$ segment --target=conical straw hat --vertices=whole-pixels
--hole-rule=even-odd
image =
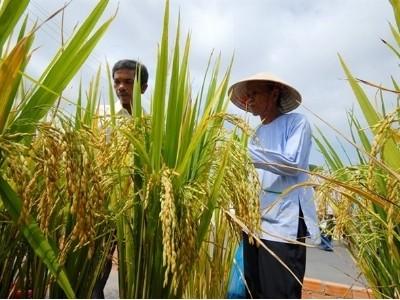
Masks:
[[[280,110],[282,113],[286,113],[295,109],[299,106],[302,100],[300,93],[293,87],[279,78],[271,74],[267,73],[260,73],[241,80],[237,82],[230,87],[228,91],[231,100],[235,105],[244,110],[248,110],[246,104],[248,92],[248,84],[251,82],[269,83],[281,88],[280,105]]]

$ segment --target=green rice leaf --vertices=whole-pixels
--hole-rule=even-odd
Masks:
[[[400,88],[396,81],[393,77],[392,75],[391,77],[392,83],[396,91],[400,91]]]
[[[229,142],[224,150],[223,158],[217,172],[215,176],[214,183],[212,187],[211,194],[208,201],[207,206],[202,215],[201,215],[198,232],[196,240],[196,245],[198,249],[199,249],[204,239],[207,230],[211,221],[214,210],[216,207],[218,196],[219,198],[220,189],[225,173],[229,155],[230,147]]]
[[[127,131],[122,131],[125,135],[131,142],[135,147],[135,149],[138,153],[141,158],[144,162],[143,163],[148,166],[151,166],[151,161],[147,151],[146,150],[143,146],[144,145],[129,132]]]
[[[186,39],[184,51],[183,56],[181,63],[181,68],[178,81],[179,82],[178,89],[176,113],[177,116],[174,125],[175,129],[176,139],[180,142],[174,144],[172,151],[175,158],[173,164],[174,168],[180,160],[187,146],[190,142],[195,125],[195,118],[196,114],[193,114],[191,110],[192,103],[191,100],[191,90],[189,84],[190,80],[189,79],[188,67],[189,65],[190,35],[188,34]]]
[[[108,102],[110,109],[111,120],[111,124],[114,126],[116,125],[115,114],[115,100],[113,84],[113,80],[111,72],[112,72],[108,63],[109,62],[106,62],[106,66],[108,83]]]
[[[396,0],[390,0],[391,5],[392,5],[395,18],[397,26],[398,31],[400,31],[400,1]]]
[[[353,128],[352,126],[355,126],[355,130],[357,131],[359,140],[360,140],[362,145],[365,150],[368,154],[371,150],[371,144],[365,132],[362,128],[358,120],[354,114],[355,113],[350,113],[349,116],[350,127]],[[360,153],[359,149],[356,149],[356,150],[358,154],[360,163],[364,163],[363,155]],[[354,139],[352,140],[356,143],[358,142]],[[354,134],[352,129],[351,131],[352,135]]]
[[[20,29],[18,37],[18,43],[23,37],[24,39],[27,24],[28,20],[28,15],[26,15]]]
[[[79,86],[77,103],[76,107],[75,120],[75,129],[79,129],[81,127],[82,111],[82,80],[80,80]]]
[[[392,49],[392,52],[398,57],[396,58],[400,58],[400,52],[393,46],[388,42],[382,39],[381,41],[387,46],[388,46],[391,51]]]
[[[339,54],[339,59],[343,69],[346,75],[352,89],[368,123],[370,127],[375,126],[382,118],[374,108],[370,102],[367,96],[357,81],[352,75],[350,71],[342,58]]]
[[[167,82],[168,60],[168,39],[169,17],[169,0],[167,0],[165,6],[165,11],[163,25],[163,29],[157,64],[157,70],[154,91],[154,96],[152,118],[152,137],[153,145],[151,153],[152,168],[157,172],[161,167],[161,150],[163,142],[165,115],[165,98]]]
[[[323,155],[325,160],[328,164],[328,166],[330,169],[332,171],[337,169],[337,166],[334,160],[331,156],[329,152],[325,146],[320,140],[320,139],[314,136],[313,136],[315,143],[316,143],[319,150],[322,154]]]
[[[4,0],[1,7],[0,14],[0,56],[1,58],[2,51],[4,44],[16,26],[19,20],[29,3],[29,0],[23,0],[17,1],[11,0]]]
[[[207,108],[209,106],[213,96],[215,94],[217,86],[217,80],[220,66],[221,60],[221,56],[219,55],[214,66],[214,67],[211,78],[208,91],[207,90],[206,101],[205,107]]]
[[[211,114],[214,106],[221,98],[221,94],[223,90],[224,82],[229,79],[226,77],[221,83],[221,84],[215,93],[210,99],[201,119],[197,127],[192,136],[190,143],[185,151],[185,155],[184,156],[177,166],[177,171],[180,175],[185,170],[190,163],[193,154],[196,150],[198,146],[203,140],[208,128]]]
[[[180,47],[179,43],[180,37],[180,18],[178,18],[178,22],[173,56],[171,76],[170,80],[169,89],[169,93],[167,113],[166,124],[166,133],[165,133],[168,137],[165,142],[166,162],[168,166],[174,166],[177,153],[178,141],[177,137],[179,136],[179,128],[180,121],[182,117],[180,112],[182,109],[182,99],[178,96],[179,80],[179,69]],[[184,71],[181,71],[181,75]]]
[[[50,65],[52,67],[43,74],[47,74],[43,81],[43,85],[55,93],[52,93],[40,86],[23,107],[19,115],[12,125],[10,131],[13,132],[32,132],[36,122],[43,118],[59,96],[87,58],[95,46],[107,29],[113,19],[113,17],[107,21],[87,40],[87,38],[104,10],[108,2],[107,0],[101,0],[72,39],[59,56],[58,55]]]
[[[133,116],[136,118],[141,118],[142,116],[142,111],[141,92],[141,75],[140,68],[136,68],[134,81],[133,94],[133,100],[132,98],[133,104]]]
[[[100,80],[101,70],[101,66],[99,66],[98,70],[97,70],[95,78],[90,82],[89,93],[87,99],[87,104],[84,115],[83,121],[87,126],[91,126],[95,119],[94,117],[97,106],[98,108],[99,98],[99,90]]]
[[[392,34],[395,39],[395,42],[396,40],[398,46],[400,46],[400,35],[399,33],[393,25],[389,22],[389,24]]]
[[[377,132],[376,126],[382,118],[379,114],[374,108],[363,90],[357,81],[352,75],[341,56],[339,54],[339,59],[351,86],[365,117],[369,125],[374,133],[376,134]],[[400,161],[398,158],[400,154],[396,144],[394,143],[393,139],[389,138],[384,146],[383,154],[386,164],[396,170],[400,170]]]

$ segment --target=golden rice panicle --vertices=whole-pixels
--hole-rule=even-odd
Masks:
[[[30,166],[32,163],[32,159],[28,154],[29,150],[25,147],[14,147],[11,143],[7,147],[7,151],[10,151],[7,156],[6,164],[8,164],[7,172],[5,175],[10,179],[11,179],[17,193],[21,197],[22,203],[21,213],[18,221],[24,223],[28,214],[30,213],[32,208],[35,201],[34,197],[37,197],[37,193],[34,192],[34,188],[37,180],[38,172],[33,170]]]
[[[251,184],[247,186],[247,191],[249,206],[248,218],[251,220],[250,229],[254,231],[255,232],[259,232],[260,228],[260,221],[259,214],[260,210],[259,193],[260,189],[261,189],[258,175],[254,168],[248,169],[249,181]]]
[[[386,181],[387,183],[387,198],[389,202],[395,206],[399,205],[400,200],[399,195],[399,180],[392,175],[388,173]]]
[[[163,285],[166,286],[168,283],[169,274],[173,275],[172,276],[171,284],[172,288],[177,288],[177,275],[176,260],[177,256],[175,244],[175,232],[177,227],[176,212],[172,182],[171,181],[172,172],[166,168],[165,170],[161,172],[161,209],[159,215],[162,227],[163,253],[163,266],[166,267],[165,276]]]
[[[379,152],[382,148],[388,136],[390,126],[396,114],[392,113],[385,118],[377,125],[377,132],[375,136],[371,147],[370,156],[376,159]],[[372,158],[370,159],[368,172],[367,179],[367,185],[370,190],[374,190],[376,181],[375,178],[375,171],[376,165]]]
[[[338,237],[342,236],[346,234],[346,229],[354,220],[353,207],[351,198],[356,198],[358,194],[354,193],[348,193],[348,195],[344,195],[339,192],[339,193],[334,192],[334,196],[336,200],[336,210],[337,214],[335,215],[335,219],[334,236]]]
[[[59,245],[60,252],[59,250],[58,260],[61,266],[63,266],[65,263],[67,259],[69,253],[72,247],[72,245],[74,241],[71,239],[67,239],[67,240],[66,244],[64,239],[63,241],[64,242]]]
[[[316,199],[316,206],[317,214],[319,219],[322,220],[326,218],[327,210],[328,207],[334,208],[335,207],[334,198],[334,192],[330,190],[327,184],[322,184],[315,188],[314,198]]]
[[[251,162],[244,147],[239,142],[235,141],[231,143],[231,148],[229,160],[229,166],[230,170],[227,174],[226,182],[227,186],[228,196],[231,201],[237,217],[242,220],[247,220],[246,225],[252,233],[258,233],[260,229],[260,218],[259,197],[260,187],[258,175]]]
[[[89,258],[93,250],[94,241],[95,235],[95,220],[98,209],[102,202],[103,193],[99,184],[98,173],[96,169],[96,160],[90,157],[90,152],[91,146],[88,142],[90,141],[90,136],[87,129],[74,130],[65,126],[66,131],[64,137],[63,146],[66,169],[66,183],[71,204],[70,213],[74,217],[75,223],[70,236],[71,240],[78,242],[76,247],[81,247],[89,243]]]
[[[132,121],[126,118],[122,119],[118,122],[118,126],[111,131],[107,133],[109,137],[104,143],[101,148],[102,153],[99,157],[99,167],[104,170],[108,169],[111,171],[129,170],[129,168],[133,166],[133,147],[129,140],[124,133],[128,133],[134,136],[139,139],[143,138],[142,137],[138,129]]]
[[[84,128],[78,131],[64,123],[65,132],[63,136],[62,146],[63,152],[62,158],[65,169],[66,193],[68,197],[70,208],[70,212],[74,219],[74,225],[68,237],[64,235],[60,240],[60,261],[64,263],[72,245],[78,248],[88,244],[88,257],[90,258],[94,251],[94,240],[96,236],[96,232],[95,227],[97,218],[101,215],[104,202],[105,194],[104,182],[101,179],[103,175],[103,170],[99,165],[100,159],[94,159],[94,153],[100,153],[103,142],[99,141],[91,130]],[[97,158],[103,157],[99,154]]]
[[[90,216],[89,226],[90,234],[89,238],[90,242],[89,253],[90,258],[94,250],[96,234],[96,225],[99,219],[107,213],[104,209],[105,201],[105,188],[101,179],[102,174],[100,168],[95,164],[97,163],[92,163],[93,159],[92,159],[87,163],[92,165],[92,167],[87,169],[89,178],[87,179],[91,181],[91,187],[89,191],[89,198],[90,206],[92,210],[92,214]]]
[[[108,172],[103,166],[98,158],[102,157],[102,152],[104,148],[104,143],[98,143],[98,140],[102,140],[98,136],[94,135],[89,131],[88,144],[88,168],[89,178],[91,185],[90,194],[90,198],[94,200],[94,204],[96,216],[97,218],[100,213],[103,213],[103,208],[105,203],[105,199],[106,187],[104,184],[105,183],[103,179],[107,177],[105,173]],[[95,132],[99,135],[99,130]]]
[[[81,202],[85,201],[81,199],[81,193],[80,188],[82,176],[82,154],[79,146],[76,142],[73,132],[66,132],[64,144],[65,148],[66,170],[66,183],[70,204],[71,202],[70,211],[71,215],[75,218],[75,224],[71,236],[71,240],[75,240],[79,238],[81,228],[80,217]]]
[[[196,259],[196,241],[197,225],[194,221],[198,219],[192,209],[183,206],[181,212],[181,218],[178,230],[179,233],[176,239],[177,251],[177,261],[179,265],[177,274],[179,274],[179,283],[186,283],[189,279],[190,273],[190,269]]]
[[[102,182],[100,172],[100,168],[92,168],[90,171],[90,177],[92,180],[92,188],[90,192],[90,198],[94,200],[94,204],[95,210],[97,213],[101,212],[104,205],[105,199],[105,190],[102,184]]]
[[[41,154],[43,155],[40,159],[44,183],[44,194],[41,196],[38,208],[38,216],[40,227],[47,234],[49,226],[49,221],[51,217],[52,208],[54,207],[56,202],[57,184],[59,167],[58,162],[59,162],[61,153],[58,133],[45,127],[43,132],[42,138],[38,137],[42,142],[42,149]]]
[[[54,212],[58,191],[57,183],[60,178],[59,170],[60,170],[59,162],[61,154],[60,141],[60,132],[48,124],[44,123],[37,126],[38,132],[33,138],[31,149],[19,147],[21,152],[10,153],[8,157],[8,162],[12,167],[11,169],[14,174],[12,177],[16,185],[16,190],[22,200],[22,205],[20,217],[20,221],[24,222],[28,214],[36,215],[40,227],[47,235],[50,225],[50,220]]]
[[[33,204],[35,201],[34,197],[36,196],[35,186],[36,186],[38,178],[43,170],[39,169],[32,175],[32,176],[30,180],[26,186],[25,187],[21,198],[23,202],[22,209],[21,207],[20,221],[24,223],[27,221],[28,214],[30,214],[32,210]]]
[[[396,246],[395,241],[397,238],[395,237],[396,227],[398,226],[399,210],[397,205],[399,204],[399,183],[397,179],[390,175],[387,179],[387,198],[390,202],[387,214],[387,238],[391,259],[398,261],[400,258],[400,254],[398,249]]]
[[[156,179],[155,176],[150,176],[146,185],[146,186],[143,199],[143,207],[145,210],[148,206],[150,198],[150,196],[152,189],[156,183]]]
[[[71,203],[71,215],[75,215],[78,203],[78,183],[80,178],[79,169],[80,153],[78,148],[74,140],[73,133],[69,132],[66,132],[63,137],[62,145],[63,153],[63,160],[65,161],[66,169],[65,168],[66,185],[68,196]]]
[[[80,222],[82,230],[80,233],[79,241],[79,245],[82,246],[86,243],[89,242],[91,246],[93,245],[94,235],[95,235],[94,226],[95,212],[96,208],[95,203],[97,202],[95,198],[91,198],[90,192],[92,180],[91,163],[88,156],[87,148],[84,146],[80,148],[82,148],[82,173],[83,177],[80,184],[80,188],[82,200],[80,204],[81,204],[78,210],[78,215],[77,222]]]
[[[250,136],[252,135],[254,131],[249,124],[249,123],[244,120],[240,117],[232,114],[229,114],[221,112],[214,115],[214,118],[222,119],[230,123],[241,130],[246,136]]]
[[[181,205],[179,207],[179,224],[177,231],[176,241],[178,264],[179,283],[183,284],[189,280],[191,267],[194,261],[198,260],[196,246],[196,236],[198,232],[198,225],[197,221],[204,210],[204,204],[208,200],[208,195],[206,191],[208,184],[200,181],[191,182],[182,187],[178,201]]]

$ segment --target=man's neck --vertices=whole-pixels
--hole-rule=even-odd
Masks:
[[[123,104],[122,107],[127,110],[127,111],[131,116],[132,114],[132,112],[131,105],[127,104]]]
[[[283,114],[278,110],[272,113],[267,114],[264,116],[260,116],[260,117],[262,124],[268,124],[275,120],[277,118]]]

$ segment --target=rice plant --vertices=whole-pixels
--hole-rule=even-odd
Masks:
[[[222,210],[216,210],[207,236],[204,241],[202,248],[199,253],[199,257],[192,269],[189,280],[184,293],[184,298],[226,298],[230,272],[236,248],[240,239],[240,235],[234,236],[238,231],[232,225]]]
[[[219,83],[218,79],[219,59],[213,69],[208,86],[193,97],[189,82],[188,64],[190,37],[186,39],[183,55],[180,54],[180,30],[178,25],[171,63],[168,56],[169,4],[167,0],[166,5],[163,30],[158,57],[156,78],[150,118],[137,109],[132,120],[126,121],[113,132],[129,143],[120,151],[120,159],[127,163],[119,170],[120,184],[115,191],[116,207],[126,207],[117,219],[117,230],[120,298],[159,298],[182,297],[202,253],[209,246],[215,250],[223,245],[220,237],[208,240],[218,219],[225,216],[216,208],[235,209],[238,218],[243,219],[251,230],[258,230],[258,180],[254,169],[248,160],[244,144],[238,134],[238,130],[228,132],[224,127],[225,119],[235,120],[224,113],[228,102],[226,95],[229,73],[229,68]],[[140,107],[140,94],[135,92],[134,107]],[[219,297],[225,297],[221,288]],[[206,79],[202,87],[207,86]]]
[[[169,4],[167,0],[150,117],[142,114],[138,83],[134,92],[134,114],[131,118],[121,118],[114,114],[101,125],[97,111],[100,68],[89,88],[85,109],[80,86],[75,116],[67,116],[56,107],[50,122],[44,121],[64,89],[79,69],[109,25],[113,18],[93,29],[109,1],[101,0],[65,46],[50,63],[39,80],[33,79],[25,71],[37,27],[25,34],[27,22],[23,22],[16,45],[10,48],[8,42],[29,1],[3,1],[0,11],[1,29],[0,95],[3,100],[0,104],[0,234],[0,292],[3,297],[25,296],[39,298],[49,297],[89,298],[113,243],[117,241],[120,298],[180,297],[184,296],[224,297],[236,230],[228,230],[229,219],[226,212],[234,209],[237,217],[252,231],[258,231],[258,178],[247,157],[245,142],[249,130],[244,122],[224,112],[228,103],[226,95],[230,69],[219,79],[219,57],[210,75],[206,72],[202,89],[194,96],[190,87],[189,66],[190,35],[181,54],[180,29],[178,24],[171,62],[169,56]],[[207,268],[207,281],[199,281],[195,274]],[[207,257],[220,263],[201,265]],[[229,131],[223,125],[230,121],[236,129]],[[220,284],[209,286],[213,279],[221,276]],[[29,80],[33,87],[26,90],[24,80]]]
[[[400,111],[398,106],[389,114],[385,105],[384,92],[398,95],[400,91],[394,78],[392,90],[354,78],[341,56],[341,64],[347,77],[369,127],[363,128],[358,118],[351,111],[348,115],[349,124],[352,134],[349,140],[355,147],[358,161],[349,166],[344,163],[329,141],[321,135],[316,141],[328,164],[330,171],[329,175],[320,174],[326,181],[319,190],[322,195],[329,200],[336,213],[336,235],[345,237],[350,251],[368,282],[369,287],[373,290],[374,296],[378,298],[400,298],[400,230],[399,223],[400,209],[399,186],[400,181],[399,144],[398,136]],[[390,26],[397,45],[393,46],[385,42],[394,53],[398,53],[400,45],[399,23],[400,19],[400,1],[391,1],[398,27]],[[378,88],[381,99],[380,107],[374,106],[372,100],[368,99],[361,85],[366,83]]]
[[[35,80],[24,71],[33,54],[31,49],[36,31],[41,29],[37,24],[27,32],[27,17],[23,20],[19,31],[17,26],[29,2],[4,0],[0,5],[0,51],[1,55],[0,68],[0,140],[0,155],[1,239],[9,244],[1,244],[0,269],[1,294],[3,298],[15,296],[14,291],[27,297],[29,291],[32,297],[42,298],[46,295],[49,283],[53,282],[50,295],[73,298],[77,295],[72,287],[71,280],[68,276],[63,261],[66,257],[55,245],[63,239],[58,240],[61,228],[50,228],[54,220],[69,222],[62,219],[64,210],[60,210],[62,194],[59,189],[58,174],[53,174],[51,169],[57,162],[55,158],[63,153],[57,140],[51,139],[57,136],[52,126],[44,125],[39,130],[38,122],[42,120],[89,55],[111,22],[112,18],[95,29],[97,23],[109,1],[101,0],[65,46],[50,62],[40,78]],[[43,140],[34,138],[42,128],[41,136]],[[31,89],[26,90],[25,80],[30,82]],[[16,45],[12,45],[13,37],[17,33]],[[85,238],[79,237],[80,243],[85,243]],[[44,143],[36,149],[37,143]],[[89,241],[92,235],[88,234]]]

